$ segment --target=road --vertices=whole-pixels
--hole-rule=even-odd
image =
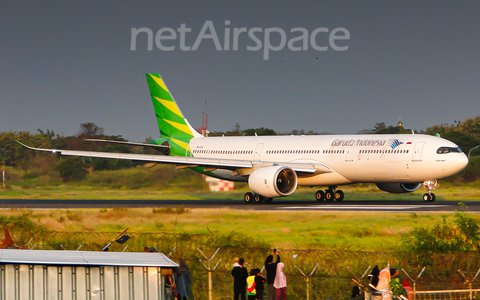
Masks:
[[[277,199],[271,204],[246,204],[240,200],[49,200],[27,199],[0,199],[0,208],[41,208],[45,209],[62,208],[100,208],[123,207],[161,207],[183,205],[190,208],[222,208],[227,207],[232,209],[245,210],[293,211],[291,210],[318,211],[368,211],[421,213],[428,212],[453,212],[456,210],[460,210],[459,201],[437,201],[433,203],[425,203],[422,201],[388,201],[381,200],[361,201],[344,201],[339,203],[333,202],[329,203],[325,202],[320,203],[310,200],[291,200]],[[480,213],[480,201],[465,202],[470,212]]]

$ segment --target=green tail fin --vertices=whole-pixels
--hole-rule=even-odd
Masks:
[[[171,155],[185,155],[190,139],[201,136],[198,132],[195,131],[184,117],[177,105],[173,97],[169,91],[160,75],[155,73],[148,73],[146,76],[159,128],[162,140],[169,139],[172,144],[172,151]]]

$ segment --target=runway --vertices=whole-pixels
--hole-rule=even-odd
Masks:
[[[433,212],[454,212],[462,209],[459,205],[460,201],[437,201],[433,203],[426,203],[420,200],[416,201],[386,200],[366,200],[358,201],[352,200],[340,202],[318,202],[310,200],[292,200],[276,199],[272,204],[247,204],[240,200],[56,200],[20,199],[0,199],[0,209],[9,209],[13,208],[26,209],[43,209],[102,208],[125,207],[157,207],[178,206],[183,205],[189,208],[226,208],[242,210],[285,211],[356,211],[420,213]],[[465,202],[470,212],[475,213],[480,213],[480,201]]]

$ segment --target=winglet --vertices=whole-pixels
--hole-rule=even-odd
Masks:
[[[36,148],[29,146],[26,145],[16,140],[15,141],[15,142],[22,146],[31,150],[42,151],[54,153],[61,153],[61,150],[53,149],[48,149]]]

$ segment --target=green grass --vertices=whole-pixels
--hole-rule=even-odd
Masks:
[[[249,190],[245,183],[237,183],[234,191],[230,192],[211,192],[204,188],[200,187],[194,187],[187,189],[184,187],[173,186],[169,188],[161,189],[157,188],[119,189],[105,188],[71,184],[67,184],[49,187],[25,188],[18,186],[9,186],[6,191],[0,191],[0,199],[104,199],[108,200],[119,199],[147,199],[198,200],[218,199],[243,201],[243,195]],[[340,187],[345,193],[345,200],[405,200],[422,201],[422,196],[425,191],[423,187],[413,193],[401,194],[393,194],[384,192],[377,189],[375,185],[369,184],[360,184],[356,185]],[[473,186],[454,186],[446,184],[433,192],[437,194],[437,201],[471,201],[480,199],[480,188]],[[310,200],[314,201],[314,194],[317,188],[300,187],[294,194],[282,199],[295,200]]]
[[[247,183],[236,183],[234,192],[209,192],[207,184],[199,173],[189,170],[175,170],[174,166],[168,165],[156,165],[150,168],[140,166],[113,171],[91,171],[85,180],[63,183],[58,174],[51,170],[52,162],[49,160],[33,159],[30,170],[24,170],[20,168],[7,167],[7,174],[6,191],[0,191],[0,199],[12,198],[17,199],[27,198],[32,199],[181,199],[189,200],[202,199],[221,199],[242,201],[244,195],[249,189]],[[420,188],[417,192],[406,194],[392,194],[380,191],[374,184],[357,184],[341,187],[345,193],[345,199],[350,200],[420,200],[426,189]],[[437,201],[451,200],[462,201],[477,200],[480,196],[480,181],[465,183],[460,186],[450,183],[459,181],[452,179],[448,181],[440,181],[440,188],[436,191]],[[300,187],[294,194],[285,198],[291,200],[314,200],[314,193],[318,188]]]
[[[311,211],[307,212],[291,211],[240,211],[227,208],[217,209],[182,209],[178,207],[170,209],[146,208],[85,209],[63,210],[36,210],[6,209],[0,210],[0,218],[14,224],[13,217],[18,217],[32,222],[41,229],[60,231],[119,232],[126,228],[133,232],[154,232],[200,234],[227,236],[235,232],[245,238],[256,240],[280,249],[338,249],[379,251],[380,250],[398,250],[401,235],[418,226],[424,227],[442,221],[444,216],[448,222],[453,222],[453,214],[428,213],[423,214],[360,212],[333,212]],[[480,216],[472,215],[476,220],[480,220]]]

